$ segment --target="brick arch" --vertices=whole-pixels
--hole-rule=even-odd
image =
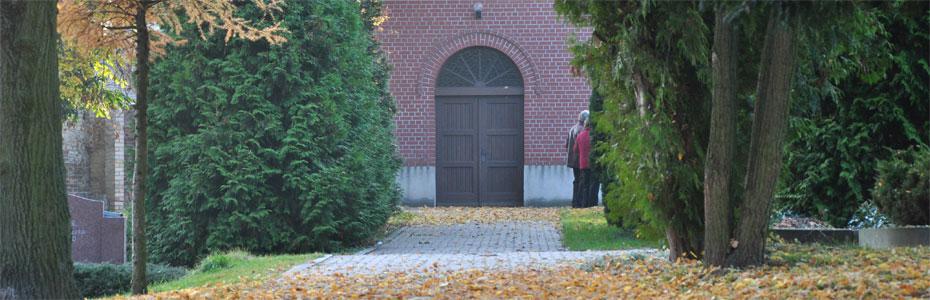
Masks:
[[[537,94],[541,93],[538,82],[539,78],[532,60],[525,50],[516,43],[494,32],[481,31],[461,34],[442,41],[433,47],[423,64],[419,73],[418,90],[421,97],[426,97],[434,93],[436,78],[443,64],[448,58],[462,49],[478,46],[490,47],[502,52],[511,59],[520,71],[524,82],[524,94]]]

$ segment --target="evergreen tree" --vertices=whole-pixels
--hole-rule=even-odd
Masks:
[[[245,3],[238,1],[215,0],[211,1],[194,0],[176,1],[148,0],[61,0],[58,4],[59,30],[67,44],[74,44],[83,53],[102,51],[108,55],[127,54],[134,59],[134,89],[136,96],[134,100],[136,145],[133,166],[132,209],[131,221],[133,271],[132,278],[132,294],[144,294],[147,289],[146,269],[148,252],[146,246],[146,198],[148,194],[147,177],[149,173],[148,134],[149,73],[152,54],[160,54],[165,45],[177,42],[165,31],[151,28],[173,28],[176,35],[182,27],[180,14],[184,14],[188,24],[194,24],[201,37],[219,31],[225,32],[225,40],[235,37],[251,40],[263,39],[275,43],[284,42],[283,38],[277,35],[280,30],[278,24],[269,24],[264,28],[257,28],[243,19],[234,17],[236,9]],[[267,18],[273,19],[278,8],[275,1],[253,0],[256,7],[261,8]]]
[[[796,80],[810,75],[812,62],[823,61],[829,70],[843,70],[843,64],[835,62],[845,53],[857,51],[875,25],[875,14],[861,3],[720,1],[661,2],[643,1],[613,2],[556,0],[556,9],[574,23],[593,27],[593,38],[574,47],[576,63],[586,69],[593,84],[605,98],[603,119],[597,121],[598,130],[609,134],[609,149],[600,159],[614,175],[607,198],[608,218],[619,219],[647,236],[656,236],[664,229],[671,257],[704,257],[707,264],[740,266],[760,264],[764,261],[764,246],[777,178],[781,171],[784,141],[787,133],[789,104],[806,82]]]
[[[835,62],[816,60],[803,67],[810,69],[800,80],[798,99],[792,107],[792,115],[781,196],[776,199],[776,207],[791,212],[820,219],[838,227],[869,224],[856,223],[850,224],[851,220],[868,221],[868,208],[872,206],[870,189],[875,186],[878,162],[892,156],[895,151],[930,144],[930,65],[930,2],[878,2],[869,4],[877,16],[875,25],[863,28],[858,33],[860,45],[814,49],[813,55],[821,56],[826,52],[839,51],[843,53]]]
[[[263,41],[224,40],[221,36],[202,41],[192,37],[187,44],[171,48],[152,70],[151,137],[153,158],[150,195],[152,256],[156,261],[189,265],[211,252],[239,248],[258,253],[329,251],[356,244],[369,238],[381,228],[395,208],[400,195],[393,176],[399,167],[392,133],[394,106],[387,90],[387,72],[357,2],[335,0],[287,1],[282,21],[288,42],[277,46]],[[244,18],[262,18],[258,10],[244,10]]]

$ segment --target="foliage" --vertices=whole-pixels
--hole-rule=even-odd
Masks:
[[[275,13],[281,11],[276,1],[252,0],[252,7],[262,12],[261,17],[270,20],[265,27],[255,27],[250,20],[235,15],[240,6],[247,4],[241,1],[213,0],[209,1],[191,0],[174,1],[154,0],[115,0],[107,1],[85,0],[63,0],[56,3],[58,10],[57,20],[58,30],[64,40],[75,45],[81,51],[99,50],[120,54],[135,60],[134,73],[136,99],[134,105],[136,116],[136,145],[134,169],[132,231],[133,263],[132,294],[141,294],[145,292],[147,284],[145,272],[148,258],[146,227],[146,208],[148,165],[148,121],[149,75],[151,53],[160,54],[166,45],[185,41],[175,39],[184,27],[181,21],[183,15],[187,25],[197,30],[201,40],[217,31],[225,31],[225,41],[235,37],[253,41],[264,40],[273,44],[284,42],[283,31],[275,20]],[[169,35],[167,29],[173,29],[174,36]]]
[[[278,255],[272,256],[254,256],[246,252],[238,251],[233,251],[225,253],[209,255],[199,264],[197,269],[180,278],[156,284],[151,287],[151,291],[167,291],[203,287],[208,285],[225,284],[233,284],[255,280],[265,280],[276,277],[295,265],[307,262],[320,256],[319,254]],[[216,262],[223,261],[222,267]]]
[[[585,70],[597,92],[604,97],[603,111],[594,113],[597,132],[604,132],[609,138],[596,146],[605,153],[597,159],[612,175],[606,201],[609,220],[621,220],[645,236],[669,235],[670,245],[682,243],[697,256],[701,254],[704,205],[708,203],[703,197],[704,162],[707,145],[711,78],[711,56],[715,9],[725,13],[724,19],[734,24],[737,49],[733,58],[736,67],[732,86],[736,100],[736,153],[729,176],[730,199],[720,200],[729,203],[727,222],[733,228],[766,223],[767,213],[752,213],[753,209],[767,210],[771,201],[764,189],[748,201],[743,191],[748,167],[779,165],[781,161],[769,161],[751,166],[747,164],[751,120],[761,126],[772,125],[754,114],[763,67],[777,64],[761,65],[762,43],[769,31],[768,20],[777,20],[772,28],[786,28],[793,48],[785,59],[796,62],[787,70],[794,70],[790,96],[799,107],[808,107],[810,98],[838,92],[835,87],[822,84],[836,82],[854,75],[874,84],[880,78],[881,60],[864,62],[862,58],[882,52],[875,46],[881,44],[882,29],[875,5],[863,3],[718,1],[669,2],[633,1],[620,3],[597,1],[556,1],[556,10],[574,24],[593,28],[593,38],[573,46],[575,64]],[[720,233],[727,236],[739,235],[743,246],[736,254],[761,258],[761,243],[746,243],[757,235],[743,228]],[[782,143],[778,128],[773,131],[760,130],[777,148]],[[754,184],[768,186],[768,174]],[[780,159],[776,152],[766,159]]]
[[[562,243],[569,250],[574,251],[597,250],[612,250],[642,248],[655,248],[660,246],[660,241],[639,240],[630,231],[608,225],[603,213],[598,207],[588,209],[562,209],[560,221],[561,221]]]
[[[592,169],[600,185],[600,189],[602,197],[603,212],[604,216],[613,215],[613,218],[606,218],[607,223],[613,226],[622,227],[624,223],[620,220],[619,214],[610,214],[610,206],[606,205],[606,195],[611,193],[611,187],[616,185],[605,184],[614,181],[612,173],[608,171],[608,167],[601,158],[609,153],[610,147],[597,147],[598,143],[609,140],[608,134],[596,130],[592,132],[592,143],[594,146],[591,152],[592,162]],[[604,99],[595,89],[589,99],[589,122],[593,123],[592,127],[596,127],[597,123],[602,116],[604,109]]]
[[[858,41],[842,47],[823,47],[836,53],[836,60],[828,61],[817,59],[825,49],[809,49],[810,62],[801,73],[798,98],[795,102],[783,179],[785,185],[775,205],[826,221],[837,227],[845,226],[857,213],[858,208],[870,206],[870,190],[875,182],[877,162],[890,155],[892,151],[918,145],[927,145],[930,132],[930,104],[926,101],[930,90],[926,84],[930,78],[927,55],[930,43],[926,29],[930,24],[930,5],[925,2],[897,2],[893,3],[875,3],[871,11],[875,13],[872,26],[859,26]]]
[[[889,159],[877,162],[877,178],[872,194],[874,200],[879,210],[889,217],[895,225],[930,225],[930,148],[923,146],[897,151]]]
[[[272,43],[280,43],[286,41],[282,35],[284,31],[278,22],[273,22],[265,27],[254,27],[250,20],[237,17],[235,14],[242,1],[196,1],[192,0],[174,1],[120,0],[107,1],[85,0],[60,0],[58,4],[58,30],[65,40],[78,50],[86,52],[105,51],[109,55],[124,55],[135,58],[139,36],[135,30],[136,15],[142,6],[147,22],[158,25],[161,30],[149,30],[154,36],[151,50],[158,54],[163,53],[166,46],[173,44],[184,44],[186,40],[177,38],[188,23],[198,33],[197,37],[204,39],[217,32],[223,32],[225,41],[235,38],[250,40],[263,39]],[[276,15],[281,9],[277,0],[251,0],[250,2],[264,13],[262,17],[274,20]]]
[[[130,264],[112,264],[104,263],[100,264],[88,263],[75,263],[74,268],[74,278],[82,298],[91,298],[124,293],[130,291],[130,282],[132,267]],[[187,269],[163,265],[149,264],[147,268],[148,280],[153,283],[159,283],[174,280],[183,276],[187,273]]]
[[[864,202],[854,214],[849,223],[849,228],[879,228],[891,223],[886,216],[879,212],[878,208],[875,206],[874,201],[867,201],[869,202]]]
[[[361,21],[358,3],[333,0],[289,2],[280,21],[287,30],[287,44],[271,45],[262,41],[225,40],[219,35],[204,41],[191,38],[195,31],[186,29],[188,44],[170,48],[152,70],[153,102],[151,108],[152,171],[150,195],[152,254],[155,260],[189,266],[208,254],[237,248],[257,254],[332,251],[362,243],[377,233],[394,211],[400,195],[393,176],[399,167],[392,136],[394,104],[387,90],[387,73],[371,46],[373,40]],[[262,17],[260,9],[242,9],[244,19]]]
[[[590,270],[569,266],[551,269],[543,268],[507,270],[473,270],[454,272],[435,272],[431,271],[347,276],[342,274],[287,277],[276,280],[254,281],[231,285],[219,285],[153,294],[147,297],[180,299],[193,298],[250,298],[269,299],[276,298],[326,299],[335,298],[385,298],[398,299],[419,298],[442,299],[601,299],[607,297],[638,299],[877,299],[922,298],[930,297],[930,269],[914,267],[930,265],[930,248],[922,247],[879,251],[850,247],[787,245],[773,248],[771,266],[738,270],[707,267],[696,261],[684,260],[678,263],[647,257],[620,257],[607,259]]]
[[[572,47],[575,57],[574,63],[586,71],[597,93],[603,97],[602,110],[592,110],[596,131],[606,137],[595,145],[599,164],[611,175],[606,182],[605,205],[609,211],[606,217],[612,223],[622,220],[624,225],[635,228],[637,235],[650,239],[664,236],[668,226],[696,244],[701,234],[703,200],[701,190],[703,166],[703,152],[706,144],[709,109],[709,91],[703,83],[707,76],[711,33],[705,21],[709,16],[708,11],[701,11],[697,3],[665,2],[646,3],[640,2],[556,1],[556,11],[577,25],[594,27],[595,37]],[[637,93],[637,86],[647,86],[643,94]],[[647,102],[638,101],[639,97],[648,98]]]
[[[61,40],[58,51],[60,89],[60,96],[69,108],[84,110],[92,112],[98,117],[109,118],[110,110],[127,108],[133,100],[123,91],[129,88],[128,77],[128,71],[124,69],[128,64],[123,57],[104,50],[96,49],[85,51],[79,51],[72,47],[69,47],[67,42]]]
[[[247,252],[233,250],[229,252],[220,254],[214,254],[206,257],[197,265],[196,270],[202,273],[208,273],[224,269],[231,267],[233,260],[242,260],[249,256]]]

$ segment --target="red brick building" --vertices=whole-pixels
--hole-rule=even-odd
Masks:
[[[569,38],[588,39],[591,30],[572,27],[558,17],[551,1],[499,0],[440,1],[411,0],[384,0],[384,12],[388,16],[377,36],[393,68],[390,89],[397,102],[396,139],[405,167],[397,176],[404,193],[404,204],[415,205],[550,205],[569,203],[571,195],[571,170],[565,167],[565,136],[580,111],[586,109],[591,90],[583,77],[573,75],[570,65],[572,56],[568,49]]]

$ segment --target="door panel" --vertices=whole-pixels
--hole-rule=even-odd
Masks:
[[[521,206],[523,201],[523,111],[522,96],[442,96],[436,98],[437,136],[437,206]]]
[[[522,128],[523,112],[522,96],[482,96],[479,101],[480,110],[479,117],[479,166],[480,170],[479,183],[480,194],[479,201],[481,205],[490,206],[522,206],[523,194],[523,132]]]
[[[479,173],[478,162],[478,103],[475,97],[437,97],[436,108],[437,138],[437,196],[436,205],[441,206],[455,205],[460,206],[475,206],[479,205],[478,177]]]

